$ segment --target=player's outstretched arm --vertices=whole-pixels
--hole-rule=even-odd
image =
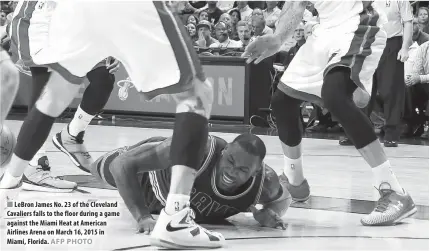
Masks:
[[[159,158],[169,152],[168,144],[157,142],[140,143],[119,156],[110,164],[109,168],[114,180],[119,193],[130,212],[139,225],[139,232],[150,233],[155,225],[155,221],[152,218],[149,209],[146,204],[144,193],[144,189],[142,189],[140,180],[137,178],[139,173],[147,172],[157,170],[165,169],[169,165],[164,165]]]
[[[306,7],[309,3],[309,1],[286,1],[281,12],[277,26],[274,35],[280,38],[282,44],[286,42],[288,38],[292,37],[294,31],[302,20],[304,12]]]
[[[286,42],[289,37],[292,37],[294,31],[303,18],[304,11],[308,1],[287,1],[284,6],[281,12],[279,22],[276,29],[275,34],[271,35],[266,35],[258,37],[249,44],[245,49],[245,51],[242,56],[248,58],[246,63],[250,63],[254,61],[255,65],[259,63],[266,58],[271,56],[277,53],[280,49],[282,45]]]
[[[262,210],[258,210],[253,207],[251,207],[254,217],[262,226],[277,228],[278,227],[285,229],[284,223],[281,218],[286,212],[292,201],[291,195],[286,188],[280,184],[279,178],[276,172],[272,168],[265,164],[264,172],[265,170],[265,178],[262,191],[259,202],[257,202],[263,206]]]

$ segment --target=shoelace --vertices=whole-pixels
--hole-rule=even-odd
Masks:
[[[42,174],[41,175],[40,181],[48,179],[56,180],[61,179],[57,177],[53,177],[50,173],[50,167],[46,168],[42,167],[37,167],[36,170],[38,170],[38,172]]]
[[[381,196],[382,197],[378,200],[377,205],[374,211],[379,212],[385,212],[387,210],[390,203],[389,197],[391,193],[392,192],[386,191],[381,190],[380,192]]]

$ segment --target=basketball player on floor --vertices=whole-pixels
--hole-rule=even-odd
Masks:
[[[84,134],[86,128],[97,113],[100,112],[107,102],[113,89],[115,78],[113,74],[119,67],[119,61],[109,58],[97,64],[86,76],[90,83],[84,92],[81,103],[77,109],[71,122],[60,132],[54,136],[53,142],[56,147],[67,155],[76,166],[83,170],[88,169],[90,165],[93,161],[89,153],[84,144]],[[42,146],[30,162],[24,173],[23,180],[23,190],[29,190],[51,192],[70,192],[77,188],[77,183],[57,178],[51,175],[49,161],[45,151]],[[32,76],[31,93],[28,110],[30,112],[43,90],[51,74],[46,67],[30,67],[30,73],[24,72]]]
[[[213,232],[208,235],[208,230],[194,223],[189,205],[191,189],[203,156],[208,134],[208,119],[210,115],[213,98],[213,87],[205,78],[201,65],[185,29],[180,20],[164,2],[159,1],[104,2],[102,9],[99,2],[87,2],[83,5],[75,1],[20,1],[14,14],[11,36],[12,48],[17,50],[18,59],[28,66],[47,66],[53,70],[44,91],[25,120],[19,133],[15,150],[0,182],[0,201],[5,204],[6,198],[14,198],[20,190],[22,177],[25,168],[45,141],[54,121],[70,103],[78,92],[84,76],[102,59],[111,56],[122,62],[136,88],[144,97],[149,99],[161,94],[172,94],[177,103],[175,123],[171,147],[172,174],[169,194],[166,201],[166,206],[161,212],[150,238],[153,245],[171,248],[214,248],[224,246],[225,240],[221,234]],[[167,226],[177,227],[179,231],[169,232]],[[200,233],[194,236],[189,232],[195,230],[197,226]],[[37,25],[32,25],[32,20],[38,20]],[[113,20],[113,16],[121,17]],[[181,1],[173,4],[183,4]]]
[[[241,134],[230,143],[222,139],[214,136],[209,136],[202,161],[191,193],[191,208],[194,210],[197,222],[207,224],[220,222],[225,219],[241,212],[246,212],[250,209],[261,226],[275,228],[279,227],[285,229],[281,218],[286,212],[291,202],[291,197],[285,186],[281,186],[279,179],[275,171],[262,162],[267,152],[263,141],[257,136],[250,134]],[[104,183],[117,188],[126,205],[138,224],[139,231],[149,234],[156,223],[151,214],[159,214],[165,204],[169,189],[171,172],[170,158],[171,138],[157,137],[152,137],[133,146],[116,149],[100,157],[91,167],[91,173]],[[255,207],[257,203],[263,205],[263,209],[258,211]]]
[[[279,135],[284,153],[285,164],[283,177],[287,183],[288,190],[295,201],[306,201],[310,195],[310,188],[303,174],[302,159],[302,128],[299,123],[300,105],[303,100],[310,101],[328,109],[337,118],[353,141],[355,146],[372,169],[374,179],[373,184],[381,196],[374,210],[360,221],[364,225],[392,225],[414,214],[417,210],[409,194],[402,188],[392,170],[389,162],[370,122],[354,102],[363,107],[369,101],[372,84],[372,78],[386,43],[387,37],[386,33],[381,27],[386,21],[386,17],[377,11],[370,1],[315,1],[314,4],[320,16],[320,24],[316,25],[312,34],[298,52],[283,76],[272,100],[273,111],[276,117]],[[249,57],[248,62],[258,62],[276,53],[285,40],[293,34],[295,28],[300,23],[307,2],[285,2],[275,34],[261,37],[247,47],[244,56]]]

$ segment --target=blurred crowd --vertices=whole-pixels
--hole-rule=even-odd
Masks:
[[[276,28],[284,1],[254,1],[250,2],[244,1],[189,1],[182,4],[179,12],[190,36],[194,44],[198,50],[206,55],[234,55],[233,51],[241,52],[256,37],[268,34],[273,34]],[[303,22],[299,28],[303,32],[306,22],[317,22],[317,13],[313,7],[309,5],[303,18]],[[296,45],[297,41],[293,36],[283,47],[283,51],[288,52],[288,50]]]

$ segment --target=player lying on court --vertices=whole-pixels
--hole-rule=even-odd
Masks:
[[[286,229],[281,218],[286,212],[291,202],[291,197],[287,189],[279,183],[279,179],[275,171],[263,162],[266,152],[265,145],[259,137],[251,134],[241,134],[230,143],[218,137],[209,136],[205,149],[205,153],[192,190],[190,200],[196,222],[215,223],[234,215],[251,210],[255,218],[262,226]],[[104,155],[95,161],[91,167],[91,173],[109,185],[117,188],[126,205],[137,222],[139,231],[150,234],[156,222],[150,214],[159,214],[165,204],[170,184],[171,169],[170,154],[171,138],[159,137],[152,137],[133,146],[116,149]],[[167,226],[169,232],[183,227],[182,221],[188,221],[188,215],[184,214],[181,218]],[[255,204],[260,204],[264,207],[260,210],[255,208]]]

